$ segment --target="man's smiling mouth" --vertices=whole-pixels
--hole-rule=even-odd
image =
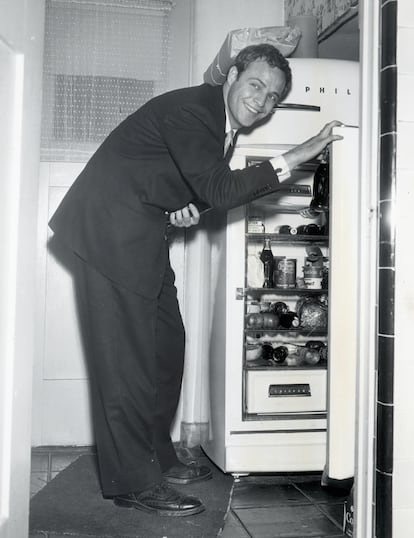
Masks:
[[[261,113],[261,111],[254,108],[249,105],[250,104],[245,103],[245,106],[248,111],[253,114],[257,115]]]

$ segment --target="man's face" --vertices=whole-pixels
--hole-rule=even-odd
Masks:
[[[237,78],[238,73],[237,69],[234,65],[228,73],[227,82],[229,87],[227,97],[227,106],[231,124],[233,128],[249,127],[268,116],[273,110],[278,103],[286,83],[285,73],[277,67],[270,67],[266,61],[262,60],[256,60],[249,65]]]

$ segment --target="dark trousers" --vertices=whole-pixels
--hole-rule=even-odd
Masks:
[[[161,480],[162,473],[178,461],[170,436],[170,427],[176,411],[180,395],[184,356],[184,329],[178,304],[173,271],[168,264],[160,294],[156,299],[149,299],[134,293],[111,281],[76,256],[73,272],[81,329],[85,353],[88,364],[92,398],[92,409],[102,489],[104,497],[147,489]]]

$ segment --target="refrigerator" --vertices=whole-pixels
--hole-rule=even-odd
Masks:
[[[344,138],[334,143],[324,155],[298,167],[280,191],[228,212],[210,229],[211,261],[209,348],[210,433],[202,448],[212,461],[225,472],[240,475],[253,473],[321,471],[331,480],[348,480],[354,473],[357,322],[358,177],[358,140],[359,64],[354,62],[319,59],[290,59],[293,78],[292,89],[286,100],[268,122],[246,135],[240,135],[231,163],[231,168],[242,168],[281,154],[313,135],[332,119],[339,119],[344,125],[334,130]],[[271,269],[262,261],[264,245],[270,246],[273,262]],[[320,183],[321,171],[326,172],[326,165],[329,171],[328,190],[326,178]],[[326,161],[325,170],[321,165],[323,156]]]

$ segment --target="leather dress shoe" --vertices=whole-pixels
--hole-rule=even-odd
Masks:
[[[205,508],[201,501],[195,497],[184,495],[177,491],[164,481],[149,489],[141,492],[125,494],[114,497],[114,502],[117,506],[137,509],[163,516],[188,516],[197,514],[203,511]]]
[[[205,480],[212,478],[212,472],[210,468],[206,466],[200,466],[195,462],[191,462],[187,464],[180,462],[163,473],[164,480],[173,484],[189,484]]]

